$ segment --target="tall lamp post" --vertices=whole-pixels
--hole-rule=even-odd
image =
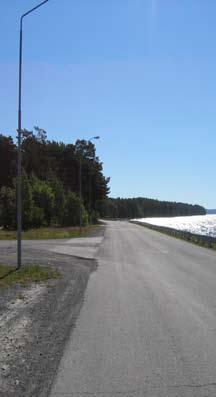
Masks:
[[[22,113],[21,109],[22,95],[22,53],[23,23],[23,19],[28,15],[49,1],[50,0],[45,0],[21,16],[20,21],[20,30],[19,53],[19,84],[18,107],[18,127],[17,131],[18,135],[18,153],[17,176],[17,269],[21,268],[22,258],[21,244],[22,236],[22,183],[21,176],[22,178],[21,159],[21,154],[22,132],[23,134],[22,127]]]
[[[79,212],[79,226],[80,232],[81,234],[82,228],[82,164],[81,155],[80,153],[79,160],[79,197],[80,201]],[[90,170],[89,188],[89,213],[91,209],[91,172]],[[94,136],[88,140],[88,142],[92,142],[92,140],[96,140],[100,138],[99,136]]]
[[[81,155],[80,153],[79,162],[79,232],[81,235],[82,227],[82,164]]]
[[[90,167],[89,183],[89,215],[90,225],[92,222],[91,205],[91,190],[92,178],[92,174],[91,170],[92,172],[91,165]],[[89,142],[93,142],[91,141],[96,140],[100,139],[100,136],[95,136],[91,138],[90,137]]]

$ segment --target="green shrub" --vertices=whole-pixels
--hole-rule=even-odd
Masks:
[[[46,182],[33,177],[32,181],[32,185],[33,199],[36,207],[43,209],[44,215],[44,219],[45,223],[49,226],[51,223],[54,208],[55,204],[55,198],[54,193],[51,186]]]
[[[32,192],[32,188],[28,178],[24,175],[22,178],[22,227],[25,231],[26,230],[32,226],[32,220],[34,204]]]
[[[88,224],[88,216],[87,212],[84,207],[79,198],[75,193],[71,192],[69,192],[66,197],[65,208],[63,220],[64,226],[75,226],[79,225],[80,219],[80,206],[81,204],[81,208],[82,224],[83,226]]]
[[[0,225],[6,228],[12,229],[16,228],[16,193],[15,189],[9,187],[3,186],[0,190]]]
[[[85,208],[83,204],[82,206],[82,226],[87,226],[89,223],[89,218],[88,213]]]
[[[66,202],[63,184],[57,179],[53,179],[50,183],[50,185],[52,188],[54,195],[54,202],[52,218],[52,223],[58,225],[62,225],[63,223],[65,208],[65,202]]]
[[[33,207],[32,216],[32,222],[31,227],[36,228],[41,227],[45,222],[44,212],[43,208],[40,208],[35,206]]]
[[[93,224],[97,224],[98,222],[99,216],[99,212],[95,210],[93,210],[91,214],[91,223]]]

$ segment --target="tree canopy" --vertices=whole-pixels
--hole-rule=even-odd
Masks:
[[[95,219],[96,207],[96,201],[105,200],[109,192],[109,179],[103,175],[103,165],[96,153],[94,144],[90,141],[82,140],[78,140],[74,143],[67,144],[48,140],[46,131],[38,127],[34,127],[34,131],[24,134],[21,148],[22,152],[23,224],[23,228],[53,224],[66,225],[70,224],[71,226],[79,224],[79,210],[81,205],[82,220],[83,224],[87,223],[90,213]],[[16,170],[17,148],[12,138],[0,134],[0,225],[7,227],[16,227]],[[80,203],[79,193],[80,187],[80,176],[81,174],[82,197],[82,202]]]

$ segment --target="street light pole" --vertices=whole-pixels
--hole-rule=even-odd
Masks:
[[[22,100],[22,49],[23,27],[23,21],[24,17],[31,13],[49,1],[50,0],[45,0],[21,16],[20,21],[20,28],[19,51],[19,83],[18,106],[18,127],[17,131],[18,135],[17,137],[18,141],[18,148],[17,171],[17,269],[21,268],[22,258],[22,248],[21,244],[22,238],[22,181],[22,177],[21,160],[22,162],[21,154],[22,132],[22,112],[21,108]]]
[[[79,221],[80,225],[79,226],[80,230],[79,231],[81,235],[82,227],[82,167],[81,156],[80,154],[79,163],[79,198],[80,202],[79,209]]]
[[[79,153],[79,199],[80,203],[79,208],[79,231],[81,235],[82,229],[82,160],[81,153]],[[91,188],[89,185],[89,214],[90,216],[91,207],[90,209],[91,203]],[[90,142],[93,140],[99,139],[101,137],[97,136],[94,136],[87,141]],[[91,186],[91,170],[90,168],[90,174],[89,183]]]
[[[91,193],[92,177],[92,170],[90,165],[89,185],[89,220],[91,225],[92,221],[91,206]],[[90,137],[89,142],[92,142],[92,140],[96,140],[100,139],[100,136],[95,136],[91,138]]]
[[[20,25],[20,32],[19,55],[19,93],[18,116],[18,131],[17,129],[18,137],[18,148],[17,181],[17,268],[18,270],[21,266],[21,260],[22,262],[21,254],[21,250],[22,228],[22,195],[21,188],[22,190],[21,180],[22,176],[21,163],[21,130],[22,126],[21,111],[21,106],[22,84],[22,18],[21,16]]]

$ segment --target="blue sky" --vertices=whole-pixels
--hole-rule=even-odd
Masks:
[[[48,131],[48,138],[72,143],[78,138],[88,138],[94,135],[101,135],[101,140],[96,142],[98,153],[104,164],[104,173],[111,178],[111,195],[127,197],[140,196],[202,204],[208,208],[216,208],[216,162],[215,158],[216,138],[216,52],[215,44],[216,32],[216,2],[211,0],[51,0],[24,21],[23,127],[30,129],[36,124]],[[0,9],[1,18],[0,31],[0,132],[14,136],[17,126],[17,77],[19,16],[38,2],[31,0],[1,0]]]

